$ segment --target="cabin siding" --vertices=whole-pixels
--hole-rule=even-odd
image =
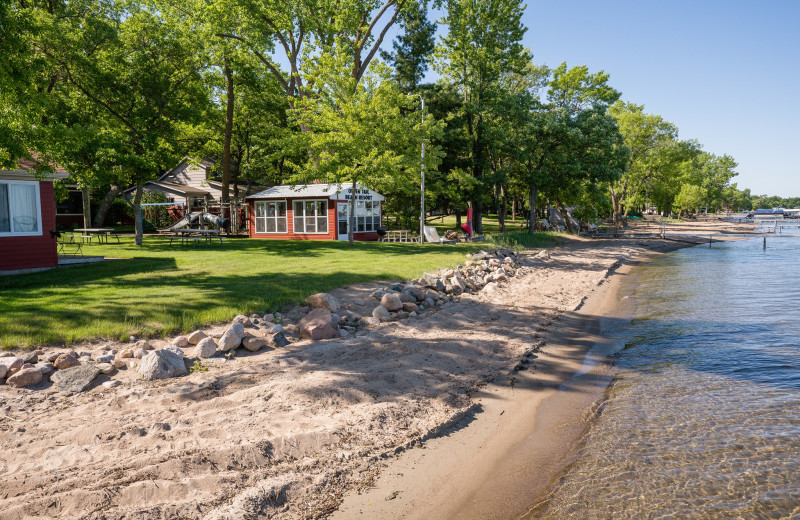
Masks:
[[[311,197],[305,198],[295,197],[297,198],[275,199],[257,199],[248,201],[249,216],[248,220],[249,238],[259,238],[293,240],[337,240],[337,231],[338,227],[337,212],[337,203],[346,203],[349,201],[343,200],[327,200],[328,204],[328,233],[324,234],[294,234],[293,202],[299,200],[321,200],[317,197]],[[255,202],[270,201],[276,200],[287,201],[287,233],[256,233],[255,214]],[[377,232],[356,232],[354,235],[354,240],[361,241],[376,241],[380,238]]]
[[[53,182],[40,180],[39,185],[42,224],[42,234],[38,236],[0,237],[0,270],[12,270],[47,267],[58,266],[57,245],[56,239],[49,231],[55,231],[55,208]]]

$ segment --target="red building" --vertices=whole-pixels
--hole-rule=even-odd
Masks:
[[[46,175],[46,180],[39,180],[29,171],[35,167],[35,163],[20,161],[20,170],[0,170],[0,271],[53,267],[58,266],[54,192],[52,179],[68,177],[64,171]]]
[[[249,207],[249,237],[254,238],[294,239],[305,240],[348,240],[350,201],[352,186],[337,184],[311,184],[309,185],[286,185],[276,186],[245,198]],[[373,241],[378,240],[377,228],[381,225],[381,207],[384,197],[376,192],[356,185],[356,198],[354,240]]]

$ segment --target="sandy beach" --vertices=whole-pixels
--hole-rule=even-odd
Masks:
[[[238,356],[185,377],[156,382],[140,380],[132,369],[120,375],[121,385],[109,390],[101,386],[102,377],[86,392],[68,395],[54,387],[32,390],[0,386],[0,519],[43,518],[510,518],[519,517],[568,461],[571,446],[583,431],[593,403],[601,396],[613,370],[604,360],[616,348],[604,339],[603,332],[624,323],[626,312],[617,295],[618,279],[647,256],[689,245],[686,241],[647,239],[573,239],[543,255],[524,259],[520,273],[495,291],[462,295],[430,316],[387,323],[350,339],[295,342],[287,347]],[[377,302],[368,295],[382,284],[368,284],[335,290],[332,295],[363,316]],[[712,232],[723,232],[727,227],[711,224]]]

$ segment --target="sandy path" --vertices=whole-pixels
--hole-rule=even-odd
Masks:
[[[573,312],[623,263],[650,250],[674,249],[680,243],[655,241],[577,241],[553,251],[550,259],[532,260],[526,272],[492,294],[467,295],[448,304],[431,317],[394,322],[352,339],[294,343],[291,347],[238,357],[210,370],[163,382],[140,382],[131,371],[122,386],[109,390],[97,386],[78,396],[60,393],[53,388],[32,391],[0,387],[0,518],[322,518],[335,511],[347,491],[370,488],[387,460],[412,446],[436,441],[438,433],[464,430],[473,417],[487,417],[503,397],[504,386],[513,384],[515,395],[536,386],[550,391],[578,369],[592,340],[586,340],[585,319]],[[542,349],[534,370],[516,373],[511,369],[529,351]],[[370,286],[336,290],[341,301],[353,300],[355,308]],[[548,348],[547,330],[572,331],[559,348]],[[513,430],[503,442],[515,444],[530,431]],[[454,469],[472,464],[466,459],[455,462]],[[533,413],[522,406],[518,414]]]

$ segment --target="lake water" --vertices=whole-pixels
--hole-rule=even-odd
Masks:
[[[578,448],[576,459],[526,519],[781,519],[800,518],[800,236],[770,235],[764,250],[761,237],[680,250],[660,257],[636,269],[635,281],[625,284],[620,294],[629,294],[636,308],[631,326],[615,333],[626,347],[614,356],[619,371],[608,391],[605,401]]]

